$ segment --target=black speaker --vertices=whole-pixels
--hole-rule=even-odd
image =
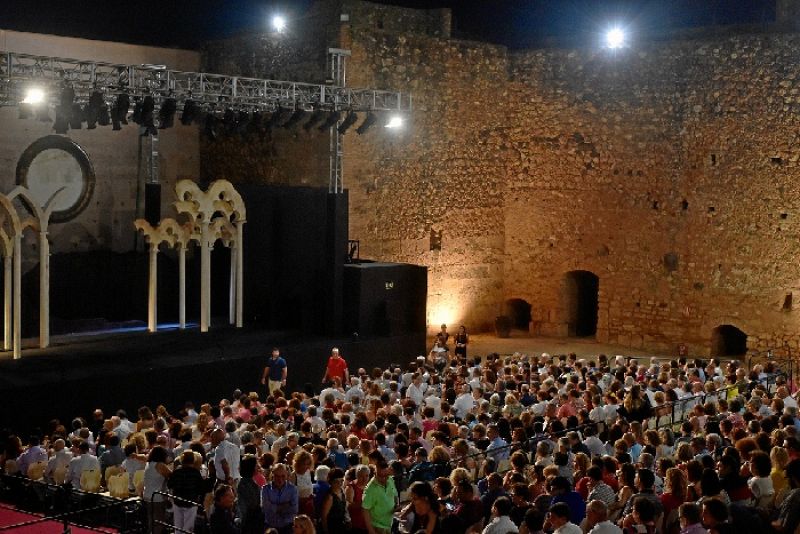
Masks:
[[[157,183],[145,183],[145,218],[151,226],[155,226],[159,224],[161,217],[161,184]]]

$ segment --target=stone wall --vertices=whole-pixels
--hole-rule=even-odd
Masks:
[[[349,0],[327,14],[328,36],[339,35],[336,45],[352,50],[347,84],[414,93],[414,110],[403,133],[374,128],[364,136],[345,135],[345,185],[350,191],[350,238],[361,240],[361,256],[389,261],[405,261],[429,266],[428,324],[465,323],[471,330],[487,330],[508,299],[521,298],[532,304],[533,329],[542,334],[565,335],[571,330],[567,272],[588,270],[599,277],[598,339],[624,345],[672,351],[682,341],[696,352],[708,352],[715,327],[729,323],[747,333],[750,350],[798,348],[798,312],[786,305],[787,295],[800,289],[796,247],[800,204],[797,182],[800,89],[795,55],[800,35],[771,32],[727,34],[719,31],[702,38],[646,43],[622,51],[544,49],[511,53],[501,46],[450,39],[448,14],[386,8]],[[300,183],[312,167],[321,173],[328,159],[322,140],[311,157],[322,158],[297,172],[276,160],[266,166],[280,182]],[[302,149],[274,142],[274,150],[284,150],[289,161]],[[404,16],[412,21],[407,29],[384,22]]]

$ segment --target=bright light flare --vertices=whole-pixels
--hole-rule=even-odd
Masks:
[[[611,28],[606,34],[606,46],[611,49],[617,49],[623,47],[625,43],[625,33],[622,29],[618,28]]]
[[[22,103],[36,105],[43,103],[45,100],[45,93],[43,89],[36,87],[32,87],[34,88],[29,88],[26,92],[25,97]]]
[[[283,32],[286,28],[287,22],[284,16],[277,15],[272,18],[272,25],[274,29],[278,32]]]
[[[403,118],[399,116],[396,115],[391,117],[389,121],[385,126],[387,128],[395,129],[400,128],[403,126],[404,122]]]

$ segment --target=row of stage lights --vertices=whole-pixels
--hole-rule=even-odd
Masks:
[[[184,125],[203,123],[206,136],[214,140],[218,133],[233,134],[257,134],[276,127],[290,128],[301,125],[306,132],[316,127],[321,131],[326,131],[335,126],[342,136],[359,121],[359,114],[354,111],[334,111],[319,109],[313,110],[278,108],[273,111],[237,111],[229,108],[206,110],[201,103],[188,99],[184,103],[179,121]],[[61,92],[58,104],[55,108],[54,132],[65,135],[69,129],[79,130],[85,124],[87,129],[111,125],[113,130],[119,130],[129,119],[140,126],[143,134],[158,135],[158,130],[173,127],[179,101],[171,97],[165,98],[156,113],[154,97],[150,95],[135,99],[130,117],[131,97],[126,94],[118,94],[111,106],[106,102],[103,94],[98,91],[92,93],[84,106],[76,102],[73,88],[65,88]],[[37,86],[26,90],[25,97],[19,105],[19,115],[20,119],[33,118],[48,122],[52,121],[46,92]],[[369,111],[359,126],[355,128],[356,134],[363,135],[372,127],[382,122],[385,128],[393,129],[402,128],[404,120],[402,116]]]

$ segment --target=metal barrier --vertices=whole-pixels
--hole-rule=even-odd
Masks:
[[[0,532],[9,531],[26,526],[52,521],[64,522],[64,532],[68,532],[70,525],[75,525],[88,529],[102,531],[101,527],[107,527],[124,534],[142,532],[144,524],[139,520],[141,502],[138,498],[122,500],[98,493],[85,492],[67,485],[55,485],[42,480],[35,481],[21,475],[2,474],[0,478],[0,492],[5,502],[13,504],[15,509],[21,512],[44,514],[41,518],[7,526],[0,527]]]

